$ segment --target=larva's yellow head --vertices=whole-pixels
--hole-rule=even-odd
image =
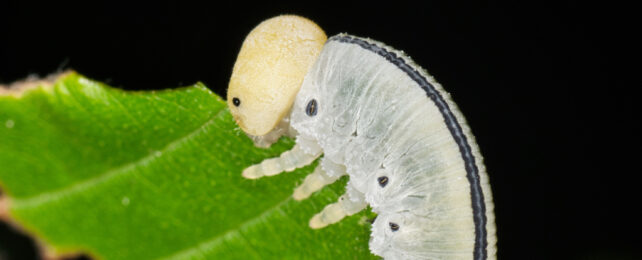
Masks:
[[[270,132],[290,110],[306,74],[318,56],[327,38],[324,32],[314,22],[302,17],[291,15],[283,15],[266,20],[253,29],[244,41],[234,66],[227,93],[227,101],[231,112],[240,128],[251,136],[262,136]]]

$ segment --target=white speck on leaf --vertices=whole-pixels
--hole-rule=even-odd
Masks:
[[[126,196],[124,196],[121,200],[122,205],[124,206],[128,206],[130,203],[130,199]]]
[[[10,119],[6,121],[5,124],[6,128],[9,128],[10,129],[14,127],[15,126],[15,122],[12,120]]]

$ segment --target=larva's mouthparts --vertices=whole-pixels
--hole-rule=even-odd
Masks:
[[[280,137],[284,136],[288,136],[292,137],[296,136],[296,131],[290,126],[289,119],[289,112],[287,115],[281,118],[281,120],[271,131],[264,135],[260,136],[256,136],[246,133],[249,138],[254,142],[255,146],[262,148],[267,148],[277,141],[278,141]]]

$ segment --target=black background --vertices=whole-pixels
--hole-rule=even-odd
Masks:
[[[298,14],[316,21],[329,35],[346,32],[379,40],[404,51],[425,68],[449,91],[465,115],[481,148],[490,177],[496,208],[500,259],[642,259],[640,251],[639,174],[640,120],[636,91],[640,88],[639,41],[634,40],[641,30],[632,7],[600,4],[588,5],[582,1],[522,4],[485,1],[473,3],[451,2],[413,4],[394,1],[383,4],[373,2],[351,3],[266,3],[258,5],[243,1],[205,5],[189,4],[183,1],[142,5],[88,2],[76,5],[18,3],[0,1],[0,83],[7,83],[34,74],[42,76],[64,69],[73,69],[91,78],[125,89],[162,89],[203,82],[218,94],[224,96],[231,70],[244,36],[261,21],[279,14]],[[0,228],[0,258],[27,259],[37,257],[31,241],[2,224]]]

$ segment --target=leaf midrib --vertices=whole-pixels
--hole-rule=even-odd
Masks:
[[[164,148],[151,152],[147,155],[135,161],[123,165],[114,169],[106,171],[96,176],[53,191],[41,193],[27,198],[11,198],[11,209],[25,209],[37,207],[44,204],[59,200],[63,198],[83,191],[95,186],[105,183],[114,178],[127,173],[139,166],[144,165],[151,162],[155,159],[158,152],[162,154],[178,149],[189,140],[202,133],[206,127],[212,124],[215,120],[223,115],[226,108],[223,107],[210,119],[189,133],[168,143]]]

